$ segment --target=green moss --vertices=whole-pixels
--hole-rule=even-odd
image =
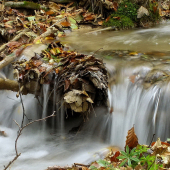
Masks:
[[[112,14],[110,19],[109,20],[109,21],[103,23],[103,26],[109,27],[110,26],[114,26],[119,29],[126,29],[133,28],[134,26],[134,24],[132,20],[128,17],[124,15],[114,14]]]
[[[137,19],[137,11],[139,7],[136,3],[129,2],[128,0],[124,0],[121,4],[120,2],[118,9],[116,13],[120,15],[124,15],[128,17],[133,21],[136,21]]]
[[[30,8],[31,9],[40,9],[40,5],[36,3],[27,1],[24,1],[23,6],[25,7],[26,6]]]

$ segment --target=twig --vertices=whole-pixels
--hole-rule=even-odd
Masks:
[[[7,170],[12,163],[16,160],[17,160],[17,159],[21,154],[21,153],[17,155],[16,155],[12,161],[11,160],[5,168],[4,166],[4,170]]]
[[[154,138],[155,134],[154,133],[149,146],[150,147]]]
[[[24,106],[21,93],[21,89],[23,89],[23,87],[24,86],[20,87],[20,83],[18,84],[19,86],[19,95],[20,97],[23,110],[23,117],[21,125],[21,129],[23,126],[25,116],[29,122],[31,120],[29,119],[28,119],[27,115],[26,115]]]
[[[20,128],[19,124],[15,121],[17,120],[14,120],[14,121],[17,125],[19,128],[18,134],[16,139],[15,142],[15,149],[16,155],[13,160],[9,162],[7,166],[4,166],[4,170],[8,170],[6,169],[9,168],[10,165],[16,160],[17,160],[17,159],[21,154],[20,152],[18,155],[17,144],[18,140],[21,135],[23,130],[28,126],[34,123],[35,122],[37,122],[45,120],[51,117],[54,117],[55,115],[54,116],[55,112],[54,110],[53,114],[44,118],[35,120],[28,123],[24,126]]]
[[[75,168],[77,166],[79,166],[90,167],[90,165],[86,165],[78,163],[74,163]]]

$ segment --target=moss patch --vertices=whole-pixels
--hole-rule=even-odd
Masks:
[[[134,26],[134,24],[132,20],[128,17],[124,15],[114,14],[113,13],[108,21],[103,23],[103,26],[109,27],[110,26],[114,26],[119,29],[126,29],[133,28]]]

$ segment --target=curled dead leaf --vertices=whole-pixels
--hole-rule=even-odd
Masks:
[[[138,145],[138,139],[135,133],[135,130],[133,126],[128,132],[128,135],[126,137],[126,142],[125,149],[127,145],[130,149],[132,149]]]

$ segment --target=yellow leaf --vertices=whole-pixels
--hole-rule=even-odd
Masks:
[[[129,54],[129,55],[134,56],[138,55],[138,53],[136,52],[132,52],[130,53]]]

